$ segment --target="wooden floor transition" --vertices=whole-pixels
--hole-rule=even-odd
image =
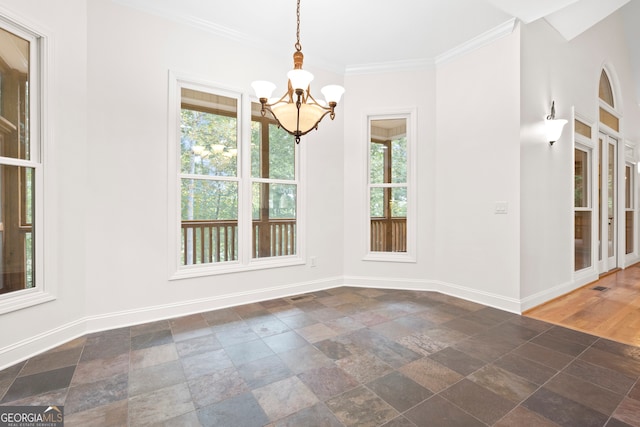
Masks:
[[[640,346],[640,264],[626,268],[602,277],[597,281],[528,311],[523,314],[530,317],[631,345]]]

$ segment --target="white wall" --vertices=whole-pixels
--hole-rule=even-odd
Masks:
[[[370,74],[347,75],[345,81],[349,102],[345,110],[345,145],[344,218],[345,229],[344,239],[345,279],[348,284],[408,288],[425,288],[433,277],[435,250],[433,243],[435,236],[434,232],[435,162],[435,67],[424,70]],[[367,192],[368,179],[367,174],[368,149],[367,116],[410,112],[415,109],[417,117],[417,133],[416,137],[418,210],[416,229],[408,231],[417,234],[417,263],[396,262],[364,261],[368,229]]]
[[[577,282],[573,273],[573,180],[572,107],[583,119],[598,124],[598,84],[602,67],[606,65],[614,71],[621,90],[622,133],[625,140],[638,141],[640,118],[629,66],[627,47],[623,36],[621,14],[617,12],[568,43],[542,19],[522,28],[521,116],[522,126],[521,149],[521,296],[525,310],[574,289],[583,283]],[[552,100],[556,101],[556,117],[570,120],[561,138],[551,148],[543,135],[543,119],[548,114]],[[595,270],[592,279],[598,278]]]
[[[520,205],[519,182],[519,77],[520,33],[517,27],[513,33],[475,51],[439,66],[437,74],[437,153],[436,169],[437,173],[436,210],[436,278],[452,293],[509,310],[518,311],[519,289],[519,219]],[[507,214],[495,214],[498,202],[507,202]]]
[[[37,352],[60,343],[60,338],[50,331],[60,327],[72,336],[84,330],[78,321],[86,315],[84,303],[86,287],[85,207],[89,199],[86,186],[87,166],[86,134],[87,130],[86,67],[86,25],[84,0],[71,0],[63,2],[51,2],[16,0],[1,0],[0,13],[19,22],[46,37],[49,44],[48,77],[46,88],[48,103],[48,149],[45,153],[46,170],[44,189],[46,194],[44,239],[49,242],[45,256],[45,290],[57,294],[57,300],[0,315],[0,367],[20,359],[22,355]]]

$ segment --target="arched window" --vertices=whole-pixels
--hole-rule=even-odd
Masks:
[[[608,76],[604,68],[601,73],[599,85],[599,98],[610,106],[615,107],[614,103],[614,99],[613,92]]]

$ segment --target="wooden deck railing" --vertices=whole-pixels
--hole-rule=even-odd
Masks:
[[[226,221],[220,220],[201,221],[197,220],[186,220],[181,223],[182,233],[182,263],[185,265],[231,261],[238,259],[238,232],[237,221],[233,220]],[[263,257],[293,255],[296,253],[296,219],[272,219],[266,222],[257,220],[253,222],[253,257]]]
[[[370,230],[371,246],[370,250],[373,252],[406,252],[407,248],[406,227],[406,218],[372,218]]]

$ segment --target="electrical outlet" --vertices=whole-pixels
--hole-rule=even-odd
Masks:
[[[313,256],[312,255],[309,259],[309,263],[310,267],[316,267],[317,263],[317,257]]]

